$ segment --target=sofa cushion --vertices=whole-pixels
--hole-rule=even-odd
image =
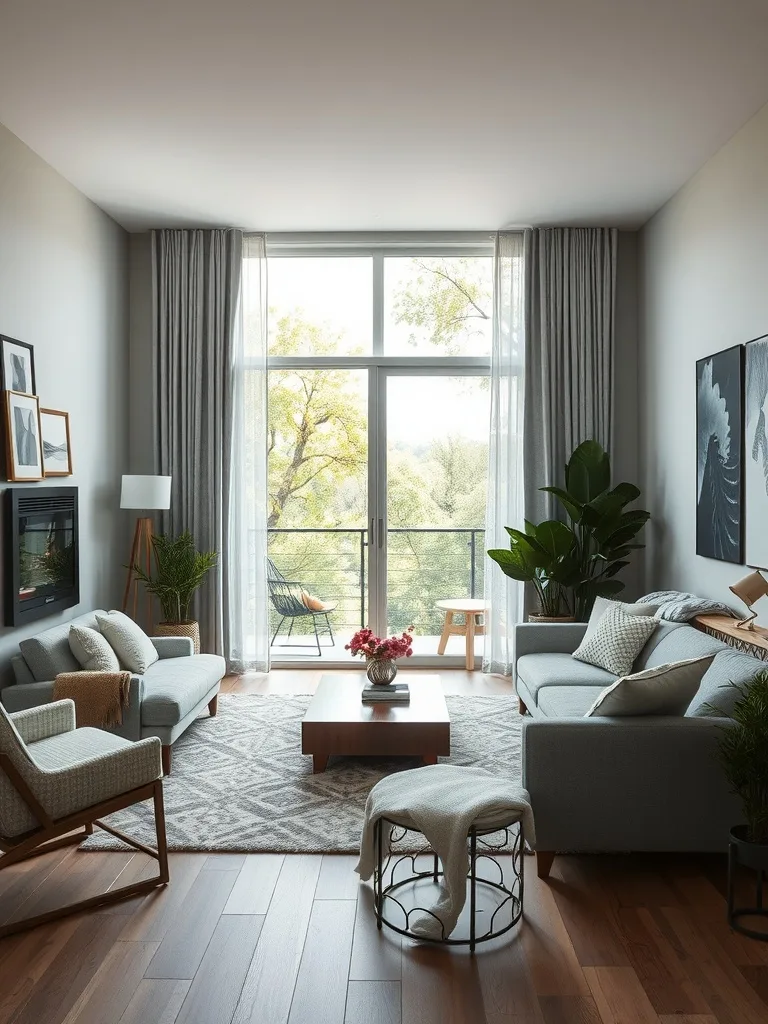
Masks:
[[[151,665],[159,659],[159,655],[150,638],[138,624],[128,616],[121,612],[112,610],[107,614],[101,613],[96,616],[101,632],[115,652],[122,667],[135,674],[143,675]]]
[[[684,623],[675,623],[660,619],[656,628],[637,657],[633,666],[633,671],[641,671],[648,667],[654,667],[651,661],[654,651],[663,642],[675,631],[685,627]],[[675,660],[674,654],[667,659],[661,658],[657,664]]]
[[[86,671],[118,672],[120,668],[117,656],[107,640],[99,631],[80,625],[71,625],[69,635],[69,643],[70,649],[81,667]]]
[[[756,673],[768,668],[765,662],[727,646],[718,652],[712,665],[704,676],[700,687],[686,714],[693,717],[719,716],[732,717],[734,703],[740,695],[738,687],[750,682]],[[708,705],[713,705],[718,710],[712,710]]]
[[[195,708],[225,674],[225,660],[217,655],[202,654],[182,658],[161,659],[148,668],[144,676],[144,693],[141,712],[143,726],[174,726]]]
[[[663,631],[664,634],[651,650],[644,648],[634,665],[634,671],[657,667],[663,664],[714,654],[727,649],[727,645],[695,628],[685,624],[663,623],[674,628]]]
[[[714,653],[701,657],[660,666],[622,677],[603,691],[587,713],[587,717],[616,717],[646,715],[666,715],[683,716],[697,692],[705,673],[714,660]]]
[[[615,601],[598,596],[595,599],[583,641],[590,640],[597,627],[598,623],[606,611],[612,606],[618,606],[626,614],[649,616],[654,616],[658,606],[654,604],[630,603]]]
[[[548,718],[583,718],[588,712],[602,691],[599,687],[579,685],[577,686],[553,686],[542,689],[539,697],[538,710],[542,715]]]
[[[36,682],[53,681],[58,673],[78,671],[81,667],[72,653],[69,644],[69,632],[72,625],[81,625],[94,629],[98,629],[95,611],[67,621],[20,642],[19,648]]]
[[[517,662],[517,673],[524,682],[528,691],[538,705],[540,701],[539,692],[542,688],[556,686],[560,687],[581,686],[597,687],[596,693],[615,681],[616,676],[602,669],[574,659],[570,654],[558,653],[540,653],[521,656]]]
[[[585,638],[573,654],[574,658],[605,669],[617,675],[624,675],[631,672],[633,664],[645,644],[658,625],[657,620],[652,616],[644,616],[625,612],[619,603],[611,603],[599,620],[591,636]]]

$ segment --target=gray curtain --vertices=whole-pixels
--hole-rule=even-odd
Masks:
[[[161,515],[161,530],[175,534],[189,529],[200,549],[219,552],[219,564],[197,595],[194,612],[200,623],[202,651],[228,654],[227,563],[226,543],[229,517],[233,408],[234,350],[240,296],[242,265],[242,232],[234,230],[158,230],[152,233],[154,360],[157,409],[156,426],[156,471],[172,476],[171,509]]]
[[[572,450],[585,439],[597,439],[612,455],[613,433],[613,383],[615,298],[618,233],[616,229],[589,228],[528,229],[525,233],[525,517],[534,521],[560,516],[553,498],[537,489],[544,485],[564,483],[564,467]]]

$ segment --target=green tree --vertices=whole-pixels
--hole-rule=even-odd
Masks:
[[[485,264],[473,257],[449,258],[434,257],[413,259],[414,274],[394,302],[395,321],[413,327],[410,344],[417,345],[419,333],[426,336],[430,344],[442,350],[447,356],[459,353],[461,337],[480,334],[492,317],[492,294]]]

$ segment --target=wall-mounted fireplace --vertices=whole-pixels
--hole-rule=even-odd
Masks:
[[[5,625],[18,626],[76,605],[79,599],[78,491],[72,487],[52,487],[48,488],[14,487],[6,491],[5,518]]]

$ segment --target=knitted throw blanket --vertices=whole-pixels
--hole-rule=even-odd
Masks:
[[[53,700],[70,699],[74,701],[76,713],[76,722],[78,727],[110,728],[122,724],[122,709],[128,705],[130,689],[131,673],[127,671],[113,672],[87,671],[59,673],[54,680]]]

